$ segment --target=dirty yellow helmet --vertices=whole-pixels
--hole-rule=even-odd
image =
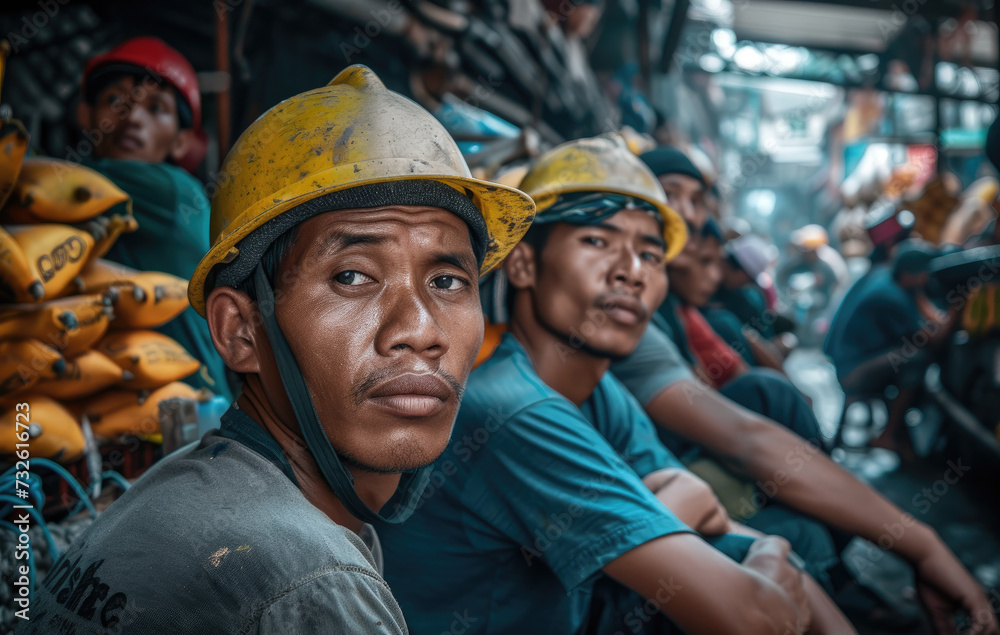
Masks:
[[[596,137],[576,140],[561,145],[541,155],[518,186],[534,199],[540,219],[545,216],[544,212],[555,205],[561,196],[578,193],[607,193],[627,196],[648,203],[659,212],[663,222],[663,237],[666,244],[666,261],[673,259],[683,248],[688,236],[686,225],[678,213],[667,205],[666,196],[656,177],[630,149],[619,135],[604,135]]]
[[[326,86],[294,96],[269,109],[243,133],[224,161],[212,203],[210,233],[213,244],[194,272],[189,287],[190,304],[203,316],[207,294],[216,286],[234,286],[249,276],[264,251],[279,234],[321,211],[395,204],[433,205],[453,211],[468,222],[483,273],[498,265],[529,227],[535,210],[531,199],[519,190],[473,178],[456,144],[434,117],[415,102],[387,89],[373,71],[359,64],[343,71]]]

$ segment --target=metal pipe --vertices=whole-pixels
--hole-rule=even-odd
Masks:
[[[674,0],[674,4],[670,22],[666,35],[664,39],[659,68],[660,72],[665,74],[670,72],[674,55],[681,42],[684,27],[687,21],[687,15],[690,4],[690,0]]]
[[[931,395],[945,411],[948,416],[959,428],[963,432],[970,436],[995,457],[1000,459],[1000,445],[994,435],[988,432],[973,414],[968,411],[965,407],[947,392],[940,379],[940,367],[932,364],[925,375],[925,386]]]
[[[224,157],[228,151],[230,143],[231,122],[230,107],[231,80],[216,97],[217,103],[217,114],[218,118],[217,139],[219,147],[219,156]],[[216,40],[215,55],[217,71],[224,73],[229,76],[230,70],[229,47],[229,35],[227,15],[228,11],[216,11]]]

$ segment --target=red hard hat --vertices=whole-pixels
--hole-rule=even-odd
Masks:
[[[158,76],[175,88],[187,102],[190,107],[195,138],[190,150],[178,163],[192,173],[204,157],[207,149],[207,136],[201,128],[202,115],[201,110],[201,101],[197,78],[194,68],[182,54],[157,37],[137,37],[125,41],[109,51],[95,56],[89,60],[85,68],[82,83],[83,93],[87,93],[87,82],[97,69],[113,65],[124,65],[137,67],[148,71],[151,75]]]

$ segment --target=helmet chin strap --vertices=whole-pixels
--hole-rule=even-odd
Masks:
[[[392,513],[385,517],[368,507],[358,496],[352,475],[340,460],[319,420],[310,394],[298,365],[277,322],[275,311],[273,291],[262,266],[258,264],[253,275],[258,305],[263,321],[263,325],[272,348],[281,379],[306,443],[324,478],[348,512],[357,518],[370,523],[380,521],[395,524],[403,522],[413,513],[430,476],[430,466],[403,474],[396,492],[386,505],[391,505]]]

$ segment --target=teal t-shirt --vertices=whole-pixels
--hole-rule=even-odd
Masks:
[[[410,631],[416,635],[449,632],[456,623],[475,633],[575,633],[585,626],[594,582],[603,566],[645,542],[669,534],[691,531],[653,495],[641,480],[648,472],[681,465],[658,441],[654,427],[637,402],[610,373],[605,374],[591,397],[579,408],[545,384],[537,374],[526,352],[516,339],[507,333],[491,358],[471,374],[448,449],[434,464],[430,483],[414,515],[401,525],[378,525],[385,555],[385,576],[401,606]]]
[[[189,280],[199,261],[209,249],[210,205],[200,182],[180,168],[167,164],[154,164],[129,160],[97,159],[86,162],[87,166],[103,174],[132,197],[134,215],[140,226],[137,231],[120,237],[104,258],[141,270],[166,272]],[[184,380],[196,387],[207,387],[215,393],[231,400],[232,395],[226,380],[225,367],[211,341],[206,320],[189,307],[180,316],[156,330],[176,340],[203,364],[202,370]]]
[[[854,284],[845,296],[832,321],[822,350],[833,362],[839,377],[844,377],[861,363],[876,356],[902,346],[923,326],[916,299],[894,282],[890,265],[879,265],[874,267]]]
[[[748,285],[737,289],[729,289],[722,287],[718,290],[713,298],[713,308],[717,305],[722,308],[726,309],[736,316],[740,322],[753,328],[757,331],[766,339],[773,339],[776,334],[774,330],[774,316],[767,313],[766,301],[762,291],[757,286]]]

